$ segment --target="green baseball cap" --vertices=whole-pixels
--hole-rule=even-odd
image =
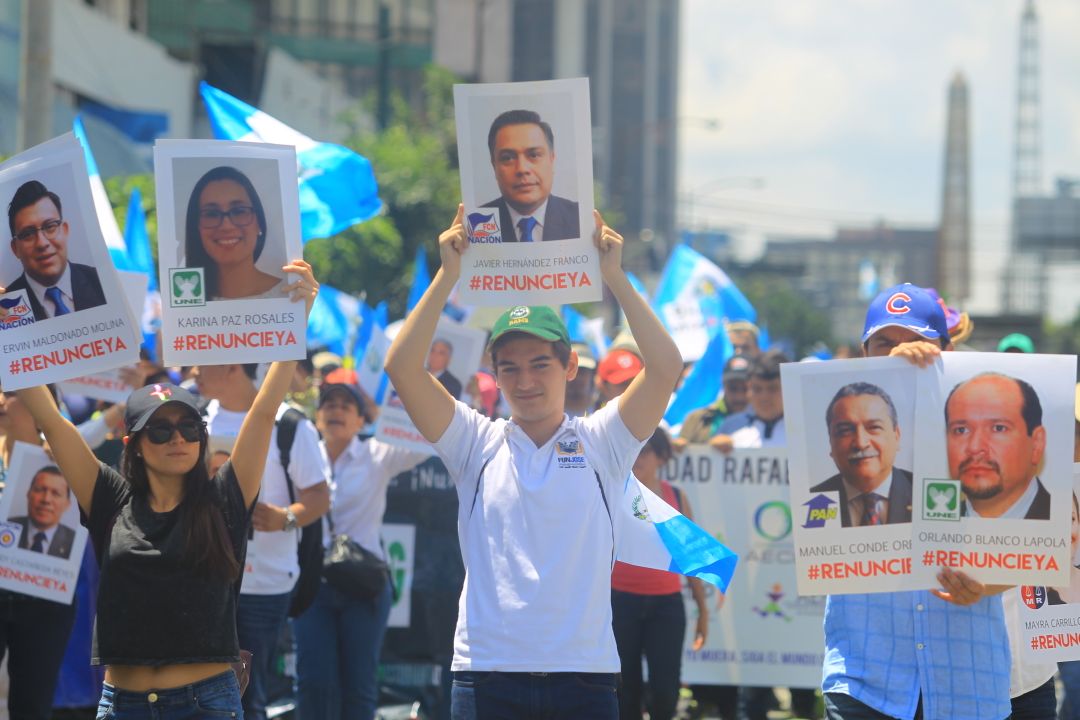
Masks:
[[[1013,333],[1002,338],[997,347],[998,352],[1011,352],[1034,353],[1035,349],[1033,342],[1029,336],[1021,333]]]
[[[565,342],[568,346],[571,344],[566,326],[556,312],[547,306],[516,306],[509,309],[500,316],[493,325],[488,347],[502,336],[510,332],[521,332],[529,334],[549,342]]]

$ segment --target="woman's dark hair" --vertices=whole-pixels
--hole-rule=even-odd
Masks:
[[[209,438],[204,426],[199,442],[199,459],[184,477],[183,496],[180,506],[180,524],[186,531],[186,560],[189,566],[198,570],[213,578],[234,581],[239,578],[242,567],[235,555],[227,530],[222,510],[212,494],[210,479],[205,459]],[[121,471],[136,495],[148,496],[150,488],[144,459],[137,452],[143,430],[131,434],[121,459]]]
[[[195,185],[189,198],[186,217],[185,236],[185,257],[186,267],[200,267],[204,269],[205,289],[205,297],[209,299],[218,295],[218,265],[210,258],[202,244],[199,226],[200,206],[199,200],[204,189],[210,182],[226,180],[235,182],[243,188],[249,196],[260,229],[254,252],[254,259],[258,261],[265,243],[267,227],[265,213],[260,199],[248,177],[234,167],[228,166],[220,166],[212,169],[203,175]]]

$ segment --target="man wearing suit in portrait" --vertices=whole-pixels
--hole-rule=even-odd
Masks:
[[[487,203],[483,207],[499,208],[502,242],[526,242],[575,239],[580,237],[578,202],[551,195],[555,158],[553,130],[536,112],[525,110],[510,110],[499,115],[492,123],[488,137],[490,158],[501,196]]]
[[[68,262],[69,223],[63,218],[61,201],[57,194],[50,191],[39,181],[31,180],[18,187],[8,207],[8,216],[11,235],[10,248],[23,266],[23,273],[6,288],[6,292],[25,290],[36,321],[39,321],[102,305],[106,302],[97,272],[93,267]]]
[[[912,472],[894,467],[895,456],[899,447],[900,433],[895,405],[887,393],[878,386],[864,382],[856,382],[844,386],[835,394],[826,411],[831,456],[840,472],[812,488],[812,492],[838,492],[842,527],[856,527],[911,522]]]
[[[449,371],[449,366],[453,351],[451,343],[442,338],[437,338],[432,342],[427,363],[428,372],[438,380],[455,400],[460,399],[463,388],[461,381]]]
[[[60,522],[70,505],[70,490],[65,479],[56,466],[48,466],[41,469],[34,475],[27,493],[27,516],[9,517],[8,521],[22,526],[18,547],[27,550],[65,559],[69,558],[75,538],[75,530]]]
[[[1038,476],[1046,446],[1046,432],[1043,426],[1041,403],[1035,389],[1024,380],[993,372],[985,372],[959,384],[950,392],[945,405],[947,452],[951,478],[959,479],[966,499],[961,512],[966,516],[1050,520],[1051,497]]]

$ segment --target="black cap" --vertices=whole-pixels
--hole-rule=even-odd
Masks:
[[[141,430],[153,414],[162,406],[172,403],[177,403],[188,407],[197,417],[201,414],[195,397],[187,390],[177,385],[170,383],[160,383],[142,387],[132,392],[127,401],[125,416],[125,423],[129,432],[135,432]]]
[[[735,355],[728,360],[723,368],[722,375],[722,380],[745,380],[749,378],[750,362],[745,356]]]
[[[338,390],[345,391],[355,403],[361,414],[363,414],[365,407],[365,403],[359,390],[355,385],[344,383],[324,383],[320,387],[318,407],[321,407],[326,401],[331,393]]]

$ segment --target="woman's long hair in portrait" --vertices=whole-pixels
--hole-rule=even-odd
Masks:
[[[200,197],[207,184],[214,181],[229,180],[237,183],[244,189],[250,198],[259,228],[253,260],[258,260],[265,245],[267,226],[263,205],[253,185],[247,176],[232,166],[218,166],[205,173],[198,181],[192,190],[187,208],[185,231],[185,266],[191,268],[200,267],[204,269],[205,297],[209,299],[218,295],[219,276],[217,263],[209,257],[202,243],[199,224],[200,208]]]
[[[186,561],[189,566],[202,569],[208,577],[233,581],[240,577],[241,566],[235,555],[222,511],[213,495],[206,460],[208,434],[204,426],[201,433],[199,459],[184,477],[183,498],[179,507],[181,527],[186,531]],[[147,497],[151,491],[144,459],[137,451],[143,431],[137,431],[131,435],[121,459],[121,470],[136,495]]]

